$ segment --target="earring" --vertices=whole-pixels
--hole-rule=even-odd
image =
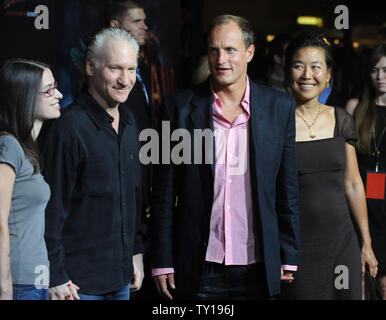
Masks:
[[[325,88],[328,88],[329,86],[329,79],[328,81],[327,79]]]

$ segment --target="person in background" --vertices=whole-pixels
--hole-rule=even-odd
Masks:
[[[46,231],[45,235],[51,267],[50,296],[52,300],[129,300],[131,290],[139,290],[144,276],[142,258],[143,248],[141,235],[137,231],[141,229],[142,218],[138,194],[141,190],[141,173],[139,159],[139,145],[138,132],[132,115],[119,108],[120,103],[125,102],[136,81],[137,60],[139,47],[133,36],[122,28],[105,28],[95,35],[87,48],[85,69],[88,79],[88,88],[79,94],[75,102],[64,109],[62,116],[52,123],[42,144],[42,151],[46,165],[43,173],[52,190],[52,196],[46,208]]]
[[[112,0],[108,2],[106,13],[106,25],[112,27],[120,27],[131,33],[140,47],[139,58],[136,74],[136,81],[126,102],[120,104],[120,109],[127,109],[126,111],[132,113],[135,119],[136,125],[139,131],[154,127],[154,119],[155,115],[152,109],[150,90],[150,83],[146,83],[145,78],[142,72],[142,61],[146,58],[143,50],[148,38],[148,28],[146,24],[146,16],[144,8],[140,2],[131,0]],[[141,164],[142,174],[142,189],[140,202],[143,206],[142,210],[148,222],[150,218],[150,205],[152,178],[152,164],[145,165]],[[135,299],[146,298],[158,297],[152,284],[151,278],[145,278],[142,290],[131,296]],[[150,268],[147,254],[149,245],[148,232],[147,228],[142,231],[147,240],[145,244],[144,266],[146,272],[150,272]]]
[[[0,71],[0,300],[48,300],[49,264],[46,245],[44,239],[45,209],[50,196],[50,189],[40,172],[39,153],[35,142],[39,134],[43,121],[60,117],[60,102],[63,96],[58,90],[54,77],[48,65],[40,62],[22,59],[10,59],[5,62]]]
[[[269,43],[268,48],[268,68],[266,76],[266,85],[280,90],[286,93],[285,83],[284,79],[285,73],[284,69],[285,63],[285,53],[286,49],[292,38],[291,35],[282,33],[278,35]]]
[[[384,185],[386,169],[386,137],[385,133],[386,129],[386,45],[382,44],[375,47],[368,58],[365,84],[363,93],[359,99],[350,99],[347,103],[346,110],[354,116],[356,125],[358,130],[358,144],[357,153],[360,172],[366,188],[367,203],[368,209],[370,233],[375,254],[379,263],[378,269],[377,281],[382,298],[386,301],[386,213],[385,188],[380,186]]]
[[[367,264],[373,277],[377,274],[377,262],[372,249],[363,184],[359,173],[355,151],[356,131],[352,117],[342,108],[321,104],[317,99],[330,81],[333,63],[328,46],[322,37],[305,34],[301,34],[289,44],[286,54],[286,78],[296,102],[296,147],[298,160],[300,205],[301,263],[291,286],[283,285],[282,299],[319,300],[361,300],[361,280]],[[360,236],[359,244],[352,220],[356,223]]]
[[[131,0],[111,0],[106,10],[106,23],[108,27],[118,27],[130,32],[137,42],[140,47],[145,45],[147,37],[148,28],[145,21],[146,19],[146,15],[143,7],[139,2]],[[144,129],[153,127],[150,98],[148,89],[149,85],[144,82],[139,65],[136,71],[136,82],[126,102],[119,107],[126,107],[132,112],[136,120],[137,126],[140,131]]]
[[[205,56],[200,57],[199,61],[193,73],[191,81],[191,85],[197,85],[206,81],[210,75],[210,72],[207,55],[203,55]]]

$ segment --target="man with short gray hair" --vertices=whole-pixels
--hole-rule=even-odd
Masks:
[[[52,190],[52,194],[46,212],[46,230],[45,234],[51,269],[50,298],[54,300],[129,300],[130,290],[139,290],[143,281],[142,240],[139,232],[142,223],[137,194],[141,187],[140,164],[138,158],[138,134],[135,122],[130,114],[118,108],[121,103],[125,102],[135,83],[138,53],[138,44],[131,34],[121,28],[107,28],[98,33],[87,48],[86,59],[86,72],[88,80],[88,88],[79,95],[74,103],[64,109],[60,118],[52,124],[42,145],[42,151],[45,163],[44,175]]]

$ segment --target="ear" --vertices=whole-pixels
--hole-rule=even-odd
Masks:
[[[93,76],[95,71],[95,67],[93,63],[89,60],[87,60],[86,63],[86,72],[88,76]]]
[[[119,21],[114,19],[115,20],[111,20],[110,23],[110,27],[121,27],[121,25]]]
[[[330,84],[332,75],[332,71],[330,67],[327,71],[327,75],[326,82],[328,82],[329,86]]]
[[[254,44],[251,44],[247,49],[247,62],[249,63],[253,58],[255,52],[255,48]]]

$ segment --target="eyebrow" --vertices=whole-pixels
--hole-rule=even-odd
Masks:
[[[47,85],[43,87],[43,89],[48,88],[52,88],[50,87],[54,86],[54,83],[51,83],[47,84]]]
[[[318,60],[310,62],[313,64],[317,64],[315,63],[320,64],[322,63],[322,62]],[[299,60],[293,60],[292,63],[303,63],[303,61]]]

